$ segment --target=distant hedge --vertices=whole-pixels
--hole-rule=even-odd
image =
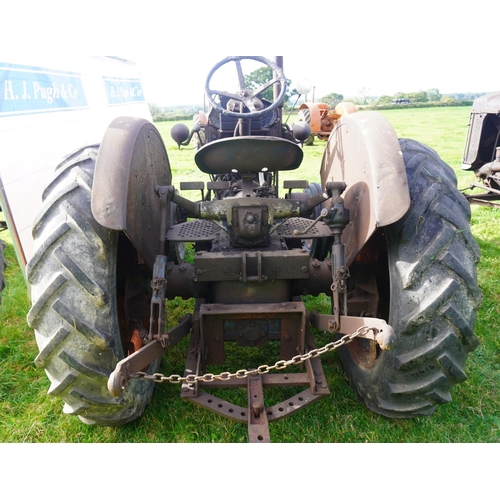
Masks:
[[[184,121],[193,119],[194,113],[190,112],[182,113],[181,111],[176,113],[157,113],[153,114],[153,121],[157,122],[166,121]]]
[[[472,100],[465,100],[452,99],[444,101],[426,102],[417,102],[401,104],[386,103],[388,104],[359,105],[357,106],[359,110],[376,110],[397,109],[420,108],[439,107],[462,106],[472,106],[473,102]],[[201,106],[186,107],[181,107],[178,109],[161,109],[154,105],[150,105],[150,107],[154,122],[169,121],[181,121],[192,120],[194,115],[201,109]],[[290,111],[285,110],[285,114]]]
[[[472,100],[451,100],[449,101],[423,102],[417,102],[406,104],[394,104],[390,103],[386,104],[362,106],[362,109],[369,110],[375,110],[398,109],[418,108],[441,107],[472,106],[473,102]],[[359,108],[361,109],[361,105]]]

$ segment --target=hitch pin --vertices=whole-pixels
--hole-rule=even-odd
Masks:
[[[391,350],[394,346],[396,338],[395,332],[391,326],[387,325],[384,329],[380,329],[372,327],[367,329],[366,331],[359,336],[367,339],[376,341],[382,350]]]

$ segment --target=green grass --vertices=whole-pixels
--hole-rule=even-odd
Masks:
[[[473,206],[472,230],[481,247],[482,257],[478,270],[480,286],[485,296],[483,306],[478,314],[476,332],[480,340],[480,347],[471,354],[465,368],[469,380],[453,389],[453,403],[442,406],[430,417],[407,420],[391,420],[372,413],[357,402],[342,369],[336,352],[324,355],[323,364],[331,391],[329,397],[284,420],[270,424],[271,437],[274,442],[391,443],[460,443],[500,442],[500,342],[498,334],[499,308],[500,211]],[[25,284],[18,268],[10,238],[0,233],[0,237],[7,240],[7,285],[0,308],[2,321],[0,328],[0,442],[139,443],[247,442],[247,426],[232,422],[181,400],[178,385],[158,385],[151,405],[139,420],[119,428],[87,427],[76,418],[63,415],[61,401],[45,395],[50,384],[44,373],[35,367],[33,361],[38,352],[33,335],[25,320],[29,305]],[[383,111],[401,137],[411,137],[432,146],[463,178],[464,185],[473,180],[473,174],[460,172],[460,161],[464,145],[469,108],[432,108],[428,109]],[[179,151],[169,136],[170,123],[159,123],[158,127],[164,136],[173,171],[174,183],[201,178],[192,159],[194,151],[189,148]],[[319,170],[324,144],[317,141],[315,145],[305,148],[306,160],[296,175],[319,183]],[[183,372],[187,345],[184,341],[164,358],[160,371],[166,374]],[[178,315],[193,306],[178,299],[168,303],[171,316]],[[249,358],[244,358],[235,369],[248,368]],[[330,341],[325,334],[316,339],[318,346]],[[236,391],[235,399],[245,398],[240,391]],[[277,359],[264,359],[268,365]],[[315,306],[322,306],[320,297]]]
[[[468,187],[469,183],[475,181],[474,175],[461,169],[461,165],[468,127],[469,117],[471,107],[437,108],[424,108],[384,110],[380,111],[392,124],[400,138],[409,138],[417,140],[436,150],[443,159],[454,169],[457,174],[459,188]]]

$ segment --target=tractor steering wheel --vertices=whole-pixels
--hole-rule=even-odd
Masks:
[[[210,103],[217,111],[227,116],[237,118],[247,118],[251,119],[260,117],[274,110],[283,102],[287,87],[286,80],[282,69],[273,62],[261,56],[229,56],[214,66],[207,77],[205,88],[205,92]],[[245,82],[241,64],[242,59],[249,59],[257,61],[269,67],[274,71],[276,76],[271,80],[257,89],[253,91],[247,88]],[[236,93],[231,93],[224,91],[214,90],[210,88],[210,83],[213,76],[217,70],[232,61],[235,62],[238,75],[239,89]],[[278,82],[280,83],[280,93],[278,97],[269,107],[262,109],[260,100],[256,96]],[[236,112],[223,108],[220,103],[217,103],[213,97],[214,94],[228,98],[242,103],[249,109],[249,113]]]

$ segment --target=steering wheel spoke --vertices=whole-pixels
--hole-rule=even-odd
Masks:
[[[252,91],[251,97],[254,97],[263,92],[273,85],[279,82],[281,80],[277,77],[272,80],[266,83],[254,91]]]
[[[244,76],[241,65],[241,61],[239,60],[235,60],[235,62],[237,70],[239,85],[240,91],[242,91],[246,90],[246,84]]]
[[[287,88],[286,79],[282,69],[273,62],[261,56],[230,56],[217,64],[210,72],[207,78],[205,89],[206,96],[212,107],[224,115],[236,118],[252,119],[261,117],[271,112],[283,103]],[[245,78],[241,61],[247,59],[257,61],[269,67],[274,73],[274,77],[254,91],[248,89],[245,82]],[[231,92],[214,90],[209,87],[213,76],[220,68],[231,62],[235,63],[238,80],[239,90],[237,93]],[[259,104],[261,102],[256,96],[277,83],[280,83],[280,92],[278,97],[266,108]],[[233,111],[223,108],[222,104],[214,99],[214,95],[242,102],[249,111],[247,112],[239,112]]]
[[[228,92],[227,91],[211,90],[212,95],[217,95],[223,97],[227,97],[228,99],[232,99],[240,101],[244,100],[243,99],[241,95]]]

